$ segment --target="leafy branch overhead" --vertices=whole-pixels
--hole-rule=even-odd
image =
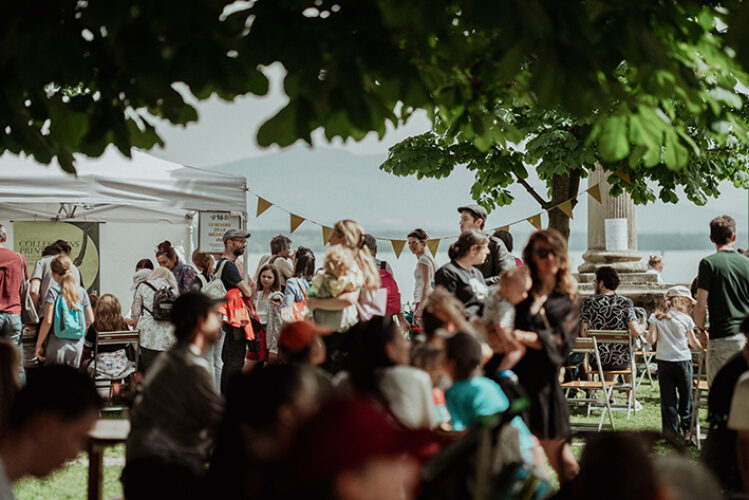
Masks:
[[[300,139],[310,142],[310,132],[322,127],[327,138],[361,139],[372,130],[382,137],[388,124],[401,125],[416,109],[426,109],[444,146],[463,145],[450,150],[455,159],[466,155],[469,144],[506,174],[480,170],[476,189],[498,203],[508,201],[504,181],[523,172],[508,144],[524,140],[524,111],[558,113],[559,118],[583,124],[584,134],[556,130],[552,145],[574,140],[583,165],[590,165],[588,149],[609,166],[622,162],[636,174],[655,167],[663,198],[681,183],[696,201],[714,194],[713,181],[741,167],[722,164],[700,149],[707,143],[712,151],[745,146],[749,129],[738,88],[749,86],[749,34],[743,29],[749,16],[749,2],[721,2],[629,0],[512,1],[506,0],[257,0],[244,5],[212,0],[94,2],[89,0],[60,0],[53,2],[11,2],[0,21],[0,151],[27,152],[46,163],[56,156],[65,169],[73,169],[72,152],[98,156],[111,143],[127,154],[132,146],[149,148],[161,142],[152,125],[153,116],[181,125],[197,119],[196,112],[174,88],[180,82],[200,100],[215,94],[225,99],[244,94],[264,95],[269,87],[264,68],[278,61],[286,70],[283,86],[290,101],[257,132],[260,145],[288,145]],[[699,172],[727,169],[687,183],[681,174],[669,174],[660,167],[676,172],[690,169]],[[567,160],[557,164],[547,154],[539,155],[539,171],[564,170]],[[643,201],[654,196],[638,179],[632,194]],[[428,167],[443,176],[453,157]],[[700,157],[700,167],[689,162]]]

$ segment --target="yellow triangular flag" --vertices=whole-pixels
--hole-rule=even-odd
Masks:
[[[433,256],[433,257],[437,258],[436,257],[437,250],[440,242],[440,239],[432,239],[426,241],[426,244]]]
[[[631,179],[629,174],[625,172],[624,172],[623,168],[620,168],[613,174],[619,177],[623,180],[629,184],[631,184]]]
[[[540,213],[533,216],[526,219],[526,220],[534,226],[537,230],[541,230],[542,226],[541,223],[541,215]]]
[[[297,229],[300,224],[306,220],[306,219],[303,218],[293,214],[290,214],[290,233],[292,233]]]
[[[505,226],[498,227],[493,230],[493,232],[500,231],[509,231],[509,225],[505,225]]]
[[[396,258],[400,258],[399,257],[406,243],[406,240],[391,240],[391,242]]]
[[[555,207],[557,208],[564,213],[571,219],[573,219],[573,213],[572,200],[568,200]]]
[[[598,202],[601,203],[601,195],[600,188],[599,184],[594,184],[596,185],[592,186],[587,190],[588,194]]]
[[[258,217],[274,204],[260,197],[258,197],[258,200],[257,213],[256,217]]]
[[[333,232],[333,228],[324,226],[322,226],[323,241],[324,245],[327,244],[331,237]]]

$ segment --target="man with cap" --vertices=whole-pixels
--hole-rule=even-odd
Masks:
[[[204,490],[205,465],[223,410],[223,402],[215,387],[213,376],[202,354],[206,347],[216,343],[220,339],[221,325],[217,310],[222,300],[212,299],[199,292],[189,292],[178,297],[173,306],[171,320],[177,342],[174,347],[159,356],[146,377],[143,391],[137,397],[131,413],[131,429],[126,445],[126,465],[121,478],[126,498],[130,500],[158,498],[173,498],[196,499],[209,497]]]
[[[228,229],[223,236],[223,240],[225,247],[224,253],[217,261],[215,265],[216,273],[222,281],[227,292],[235,288],[239,290],[245,299],[250,300],[253,296],[253,290],[243,278],[236,264],[237,259],[244,254],[250,233],[237,229]],[[214,371],[220,374],[219,378],[222,391],[226,387],[229,378],[241,370],[244,363],[246,348],[245,335],[237,333],[237,328],[223,322],[222,329],[222,336],[216,347],[221,353],[220,366],[215,366]],[[215,360],[213,364],[218,365],[220,360]]]
[[[493,284],[497,283],[501,272],[516,266],[514,258],[508,251],[504,243],[498,238],[488,235],[490,240],[489,247],[490,253],[483,264],[475,266],[483,275],[487,284]],[[460,219],[459,225],[462,232],[473,229],[483,232],[486,220],[488,216],[486,209],[476,204],[472,204],[459,207]]]

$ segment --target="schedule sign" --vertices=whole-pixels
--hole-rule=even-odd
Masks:
[[[241,229],[241,217],[238,215],[233,215],[229,212],[207,211],[199,211],[198,245],[199,251],[203,253],[224,253],[223,235],[229,229]]]

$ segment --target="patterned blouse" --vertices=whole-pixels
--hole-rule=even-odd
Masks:
[[[155,292],[148,286],[141,283],[136,290],[132,308],[132,317],[137,323],[136,329],[140,331],[140,345],[147,349],[158,351],[165,351],[172,347],[176,341],[173,324],[168,321],[160,321],[154,320],[149,310],[151,309]],[[170,286],[166,280],[160,278],[148,281],[157,289]]]
[[[178,262],[172,270],[172,271],[177,281],[179,288],[179,293],[182,294],[191,290],[195,281],[197,280],[197,271],[192,267],[181,262]]]

